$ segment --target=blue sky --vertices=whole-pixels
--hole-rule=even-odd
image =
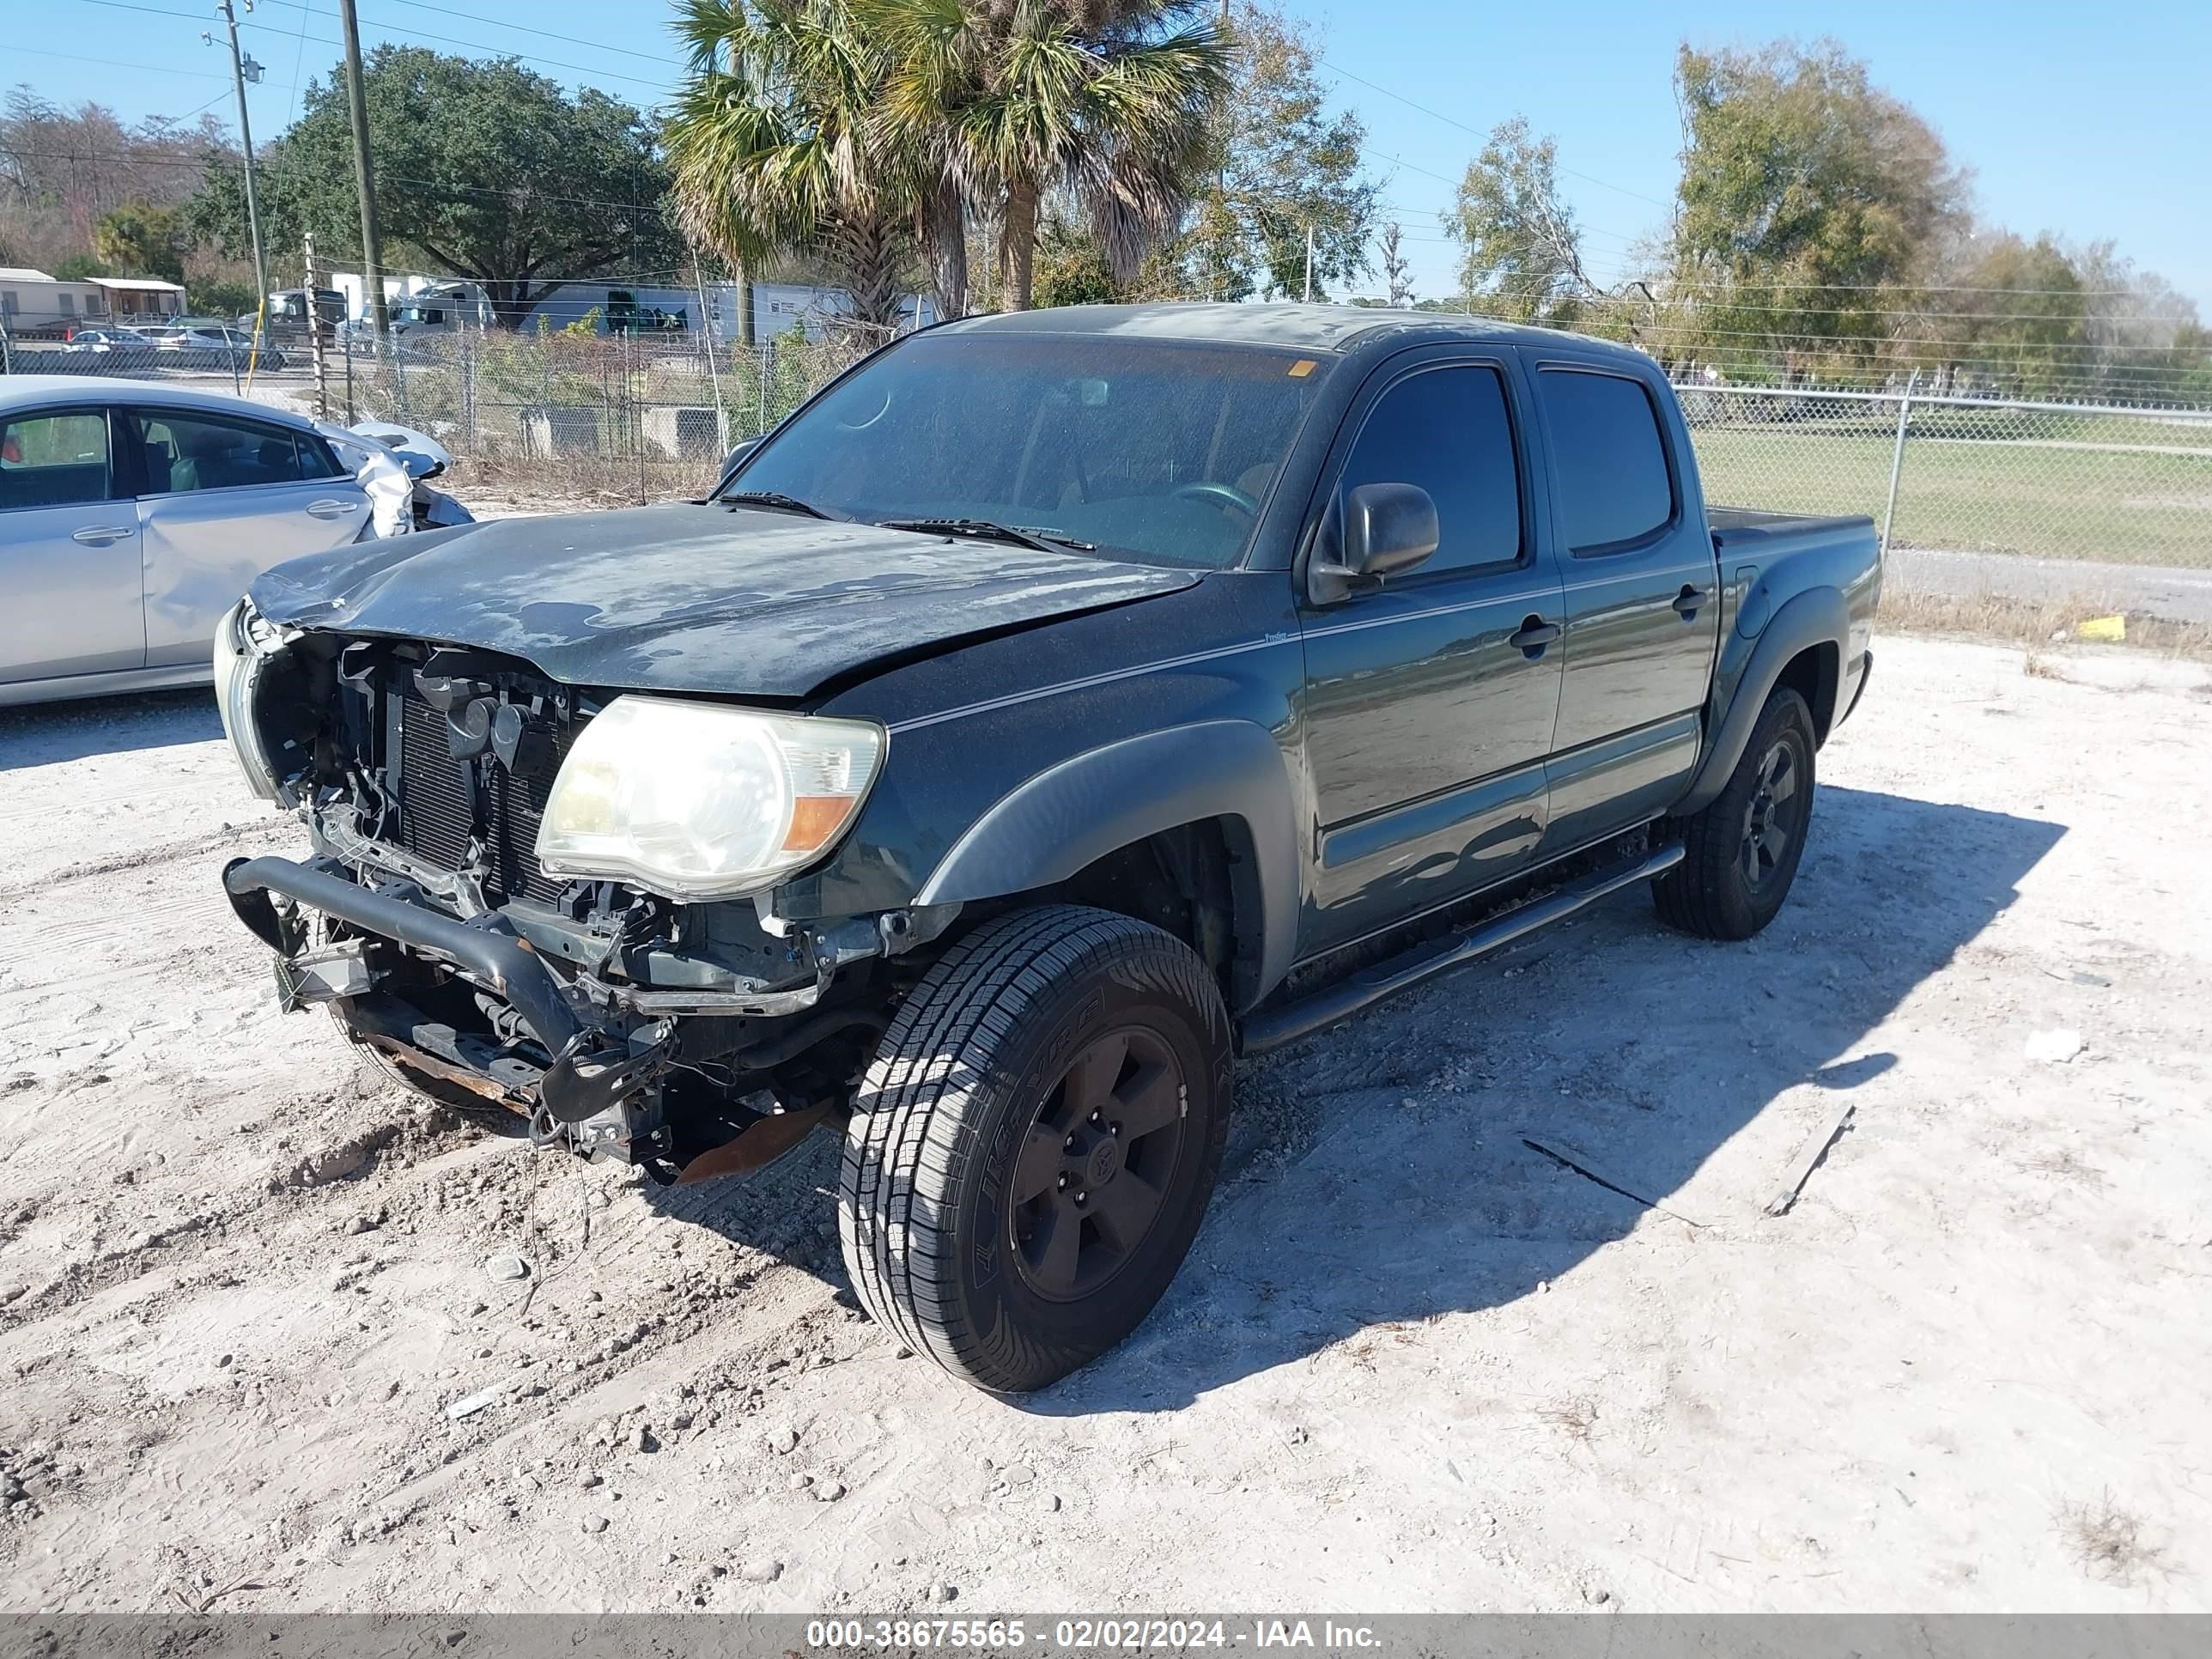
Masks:
[[[2112,237],[2140,266],[2160,273],[2212,312],[2212,5],[2096,7],[2028,0],[2007,4],[1754,3],[1753,0],[1691,0],[1679,6],[1478,7],[1447,0],[1410,0],[1382,18],[1333,0],[1288,0],[1317,27],[1337,94],[1368,122],[1370,161],[1406,237],[1419,291],[1451,292],[1453,255],[1435,216],[1491,125],[1517,112],[1558,140],[1563,187],[1586,231],[1585,254],[1601,279],[1617,271],[1630,241],[1660,222],[1674,181],[1679,133],[1669,77],[1675,44],[1753,45],[1778,33],[1834,36],[1940,131],[1955,161],[1972,168],[1984,217],[2029,235],[2047,229],[2079,240]],[[227,52],[198,40],[214,15],[188,0],[38,0],[41,31],[9,30],[3,74],[66,103],[96,98],[129,118],[208,106],[229,115]],[[646,105],[660,98],[677,76],[658,4],[588,0],[359,0],[365,40],[402,38],[479,55],[511,51],[567,83],[587,82]],[[279,131],[295,109],[295,88],[336,61],[336,0],[258,0],[244,38],[268,75],[250,97],[257,137]]]

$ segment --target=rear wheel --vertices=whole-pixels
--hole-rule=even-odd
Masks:
[[[1653,883],[1655,903],[1662,921],[1705,939],[1744,939],[1761,931],[1778,913],[1793,884],[1808,830],[1815,784],[1815,740],[1810,711],[1797,691],[1779,687],[1769,697],[1742,757],[1720,795],[1698,814],[1672,823],[1686,849],[1683,861]]]
[[[848,1267],[863,1306],[904,1344],[977,1387],[1008,1394],[1045,1387],[1113,1347],[1144,1319],[1169,1285],[1195,1236],[1219,1165],[1231,1088],[1229,1018],[1212,976],[1189,948],[1161,930],[1118,915],[1070,906],[1018,911],[987,924],[949,950],[902,1005],[872,1060],[848,1125],[841,1180],[841,1233]]]

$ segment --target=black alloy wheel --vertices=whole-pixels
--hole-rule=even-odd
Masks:
[[[1010,1190],[1013,1257],[1028,1286],[1047,1300],[1070,1301],[1093,1294],[1127,1266],[1159,1218],[1182,1142],[1183,1074],[1174,1052],[1155,1032],[1131,1025],[1105,1033],[1081,1051],[1040,1103],[1014,1170]]]
[[[1746,807],[1739,857],[1747,884],[1755,890],[1771,879],[1784,865],[1790,849],[1802,833],[1810,797],[1799,793],[1800,770],[1793,733],[1778,737],[1759,759],[1755,773],[1756,787]]]

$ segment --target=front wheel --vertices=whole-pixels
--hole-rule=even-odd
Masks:
[[[992,920],[949,950],[905,1000],[876,1052],[849,1121],[841,1175],[840,1231],[846,1262],[863,1307],[904,1344],[963,1380],[997,1393],[1024,1393],[1057,1381],[1115,1346],[1146,1316],[1175,1275],[1196,1233],[1218,1172],[1226,1127],[1232,1065],[1228,1015],[1212,976],[1186,945],[1155,927],[1107,911],[1053,905]]]
[[[1740,762],[1720,794],[1698,814],[1672,823],[1686,849],[1682,862],[1653,883],[1655,904],[1661,919],[1669,926],[1709,939],[1740,940],[1760,933],[1779,910],[1795,878],[1809,827],[1815,783],[1815,738],[1810,710],[1796,690],[1779,687],[1769,696]]]

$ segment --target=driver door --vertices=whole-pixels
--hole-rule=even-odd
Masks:
[[[1300,592],[1307,678],[1305,745],[1320,816],[1316,901],[1301,938],[1301,954],[1328,950],[1504,878],[1528,861],[1543,836],[1549,807],[1545,769],[1561,698],[1562,583],[1551,550],[1525,389],[1514,356],[1449,347],[1407,352],[1385,364],[1355,404],[1333,451],[1322,510],[1334,514],[1350,489],[1380,482],[1419,485],[1436,501],[1441,539],[1434,555],[1413,570],[1329,604]]]

